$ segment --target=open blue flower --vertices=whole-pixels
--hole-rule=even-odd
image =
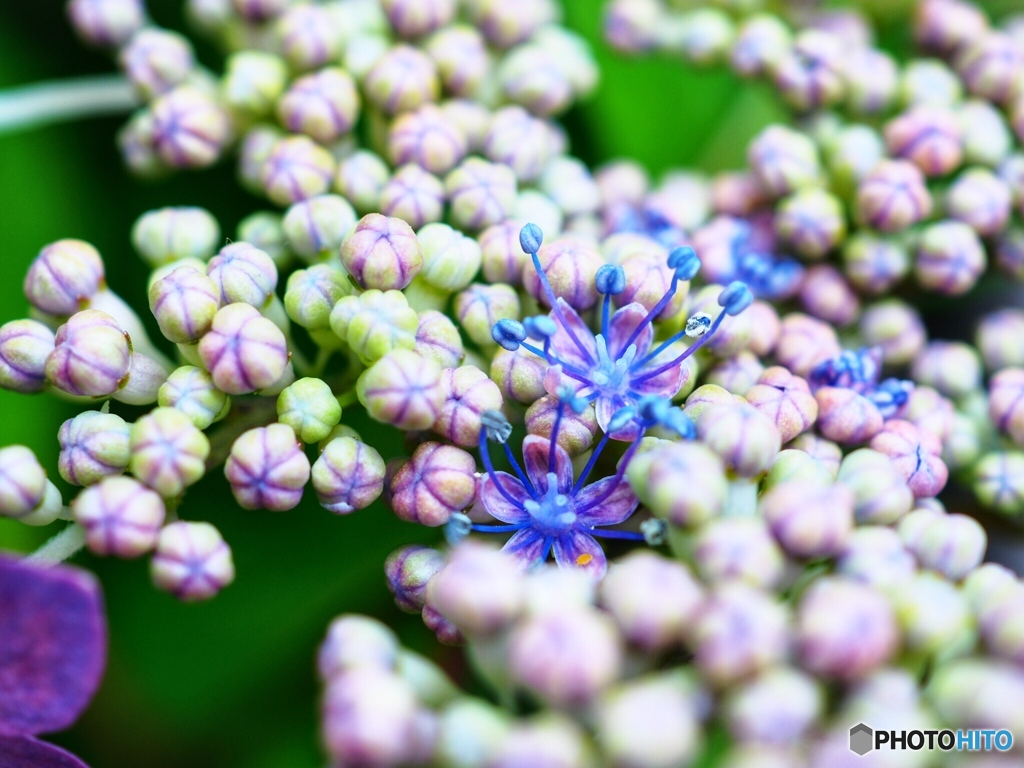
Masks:
[[[789,299],[799,288],[804,272],[802,265],[792,258],[778,253],[774,235],[769,227],[756,218],[750,221],[728,217],[719,217],[694,236],[701,253],[710,257],[709,270],[713,279],[718,282],[743,281],[756,298],[775,301]]]
[[[880,380],[883,358],[882,348],[876,346],[862,348],[858,350],[845,350],[838,355],[820,363],[811,370],[808,380],[813,392],[822,387],[835,387],[851,389],[864,396],[874,404],[885,419],[894,418],[907,402],[914,389],[913,381],[891,378]]]

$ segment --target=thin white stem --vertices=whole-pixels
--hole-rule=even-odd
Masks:
[[[48,124],[86,117],[126,113],[135,108],[137,103],[130,84],[123,75],[101,75],[41,83],[0,92],[0,134],[28,129]]]
[[[44,544],[37,550],[26,558],[26,562],[34,563],[40,565],[54,565],[65,561],[82,549],[85,545],[84,530],[81,526],[75,523],[71,523]]]

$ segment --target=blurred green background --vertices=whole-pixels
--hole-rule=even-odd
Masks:
[[[465,676],[456,650],[439,648],[418,619],[395,610],[384,584],[382,566],[386,555],[401,543],[436,538],[438,533],[399,522],[379,505],[345,518],[322,511],[309,491],[301,507],[283,514],[239,510],[218,470],[190,491],[180,513],[185,519],[213,521],[234,549],[237,582],[211,603],[185,606],[151,588],[145,562],[114,562],[81,555],[75,561],[99,574],[106,592],[111,629],[109,669],[98,698],[74,730],[53,737],[97,768],[188,766],[192,768],[299,768],[323,764],[317,744],[315,650],[331,618],[343,612],[366,612],[397,628],[407,645],[429,651],[457,677]],[[145,308],[145,269],[129,248],[129,230],[139,213],[164,205],[201,205],[214,212],[229,237],[242,217],[267,205],[238,188],[230,162],[200,174],[184,174],[155,183],[135,181],[124,172],[113,140],[123,118],[107,118],[0,136],[0,323],[27,314],[20,286],[28,263],[45,243],[69,236],[93,242],[105,257],[110,286],[137,308]],[[634,157],[656,173],[675,166],[694,165],[710,170],[740,166],[746,141],[769,120],[782,118],[766,86],[743,84],[723,71],[696,73],[668,60],[627,61],[611,53],[599,40],[599,0],[566,0],[566,22],[593,42],[603,72],[599,92],[564,118],[576,153],[592,164],[622,156]],[[62,0],[0,3],[0,88],[114,70],[109,58],[78,43],[65,21]],[[57,428],[79,409],[49,396],[24,397],[0,391],[0,444],[27,443],[56,478]],[[0,520],[0,548],[30,551],[60,526],[39,530]],[[181,0],[150,0],[148,8],[158,24],[184,30]],[[200,59],[216,72],[220,68],[217,52],[199,42]],[[391,434],[391,455],[402,451],[398,434]],[[355,408],[344,418],[360,428]],[[116,404],[114,410],[132,419],[132,411]]]

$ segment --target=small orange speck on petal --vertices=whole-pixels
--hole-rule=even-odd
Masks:
[[[576,563],[580,566],[584,566],[590,563],[593,559],[592,555],[588,553],[581,553],[576,559]]]

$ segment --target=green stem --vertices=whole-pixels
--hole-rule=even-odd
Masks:
[[[26,562],[42,565],[53,565],[63,562],[71,557],[83,548],[85,544],[84,529],[76,523],[71,523],[45,543],[37,550],[25,558]]]
[[[338,403],[343,409],[352,406],[358,401],[358,397],[355,388],[352,388],[337,396]]]
[[[87,117],[127,113],[136,107],[137,103],[128,80],[123,75],[103,75],[42,83],[0,92],[0,134],[30,129],[35,127]]]

